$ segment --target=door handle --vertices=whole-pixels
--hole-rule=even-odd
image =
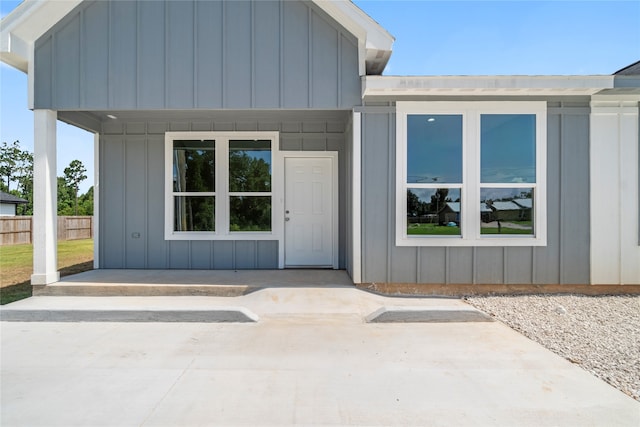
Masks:
[[[285,217],[285,221],[290,221],[290,218],[289,217]]]

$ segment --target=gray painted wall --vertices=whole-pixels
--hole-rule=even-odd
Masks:
[[[231,1],[201,0],[167,1],[122,0],[118,1],[85,1],[35,43],[35,108],[62,110],[148,109],[291,108],[350,108],[361,103],[357,39],[311,2],[276,0]]]
[[[554,101],[548,103],[547,162],[548,246],[541,247],[395,247],[395,114],[391,112],[364,113],[362,127],[363,136],[362,157],[362,237],[363,282],[481,284],[589,284],[589,273],[589,113],[588,100],[583,103]]]
[[[164,241],[164,135],[166,131],[280,131],[280,150],[309,151],[339,151],[339,268],[352,264],[347,253],[346,208],[351,202],[346,189],[349,164],[345,161],[347,147],[351,145],[351,135],[345,133],[350,115],[345,112],[255,112],[117,112],[119,119],[104,121],[100,138],[100,226],[99,256],[100,268],[183,269],[269,269],[278,267],[278,241]],[[132,233],[140,233],[140,238],[134,238]]]

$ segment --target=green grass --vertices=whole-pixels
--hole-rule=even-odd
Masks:
[[[0,246],[0,306],[17,300],[27,298],[32,295],[32,287],[30,283],[30,278],[33,271],[33,247],[30,243],[23,245]],[[64,241],[58,242],[58,266],[61,276],[65,276],[93,269],[93,239],[88,239],[80,240]]]
[[[531,235],[533,234],[531,229],[517,229],[502,227],[500,234],[497,228],[481,228],[481,234],[485,234],[498,235],[496,234],[505,235],[511,235],[515,234],[520,235]]]
[[[410,224],[407,228],[407,234],[410,235],[460,235],[460,227],[455,227],[441,226],[437,224]]]

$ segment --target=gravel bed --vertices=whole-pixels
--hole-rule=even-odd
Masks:
[[[640,400],[640,296],[602,296],[552,295],[528,295],[526,296],[504,296],[470,297],[464,298],[468,303],[492,316],[559,355],[576,364],[637,400]]]

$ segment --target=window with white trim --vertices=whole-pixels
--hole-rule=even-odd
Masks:
[[[273,168],[278,148],[278,135],[274,132],[168,132],[165,136],[165,238],[169,240],[193,240],[216,239],[241,240],[248,239],[274,239],[274,229],[278,228],[274,221],[274,183]]]
[[[397,133],[396,138],[397,207],[396,242],[397,246],[539,246],[546,245],[546,102],[492,102],[478,101],[474,102],[398,102],[396,106]]]

